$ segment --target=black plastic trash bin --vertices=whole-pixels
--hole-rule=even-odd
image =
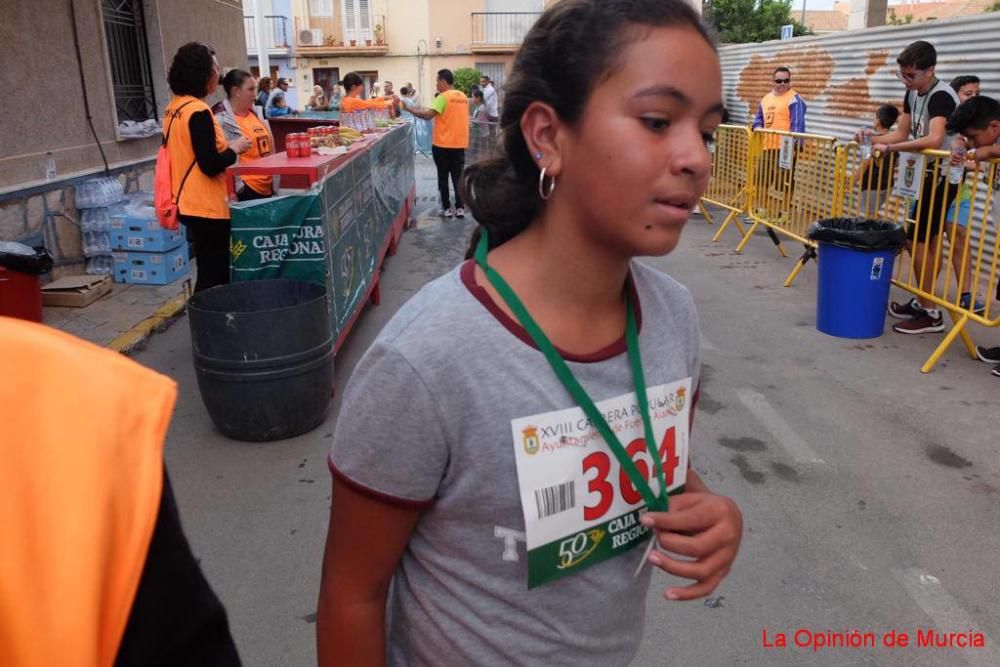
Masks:
[[[316,427],[325,420],[333,384],[333,339],[327,305],[326,288],[312,283],[289,280],[261,280],[217,286],[194,295],[188,305],[195,369],[203,401],[213,421],[221,433],[230,438],[247,441],[273,441],[296,436]]]
[[[832,336],[856,339],[879,337],[883,331],[894,260],[899,250],[906,242],[906,233],[900,225],[883,221],[848,218],[834,218],[813,223],[808,233],[809,238],[819,243],[818,262],[817,329]]]

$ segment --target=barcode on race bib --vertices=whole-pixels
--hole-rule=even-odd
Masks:
[[[575,481],[569,482],[534,491],[538,512],[538,518],[541,519],[571,509],[575,506]]]

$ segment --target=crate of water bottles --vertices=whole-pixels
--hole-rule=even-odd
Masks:
[[[112,275],[113,265],[111,235],[111,211],[124,200],[123,187],[118,179],[109,177],[86,180],[75,186],[75,198],[76,206],[80,213],[79,221],[81,234],[81,243],[83,254],[86,259],[86,273],[94,275]]]
[[[166,252],[186,244],[186,228],[182,225],[176,230],[167,230],[160,225],[153,207],[152,193],[140,193],[125,196],[127,201],[110,208],[110,230],[112,250],[121,250],[145,252]]]

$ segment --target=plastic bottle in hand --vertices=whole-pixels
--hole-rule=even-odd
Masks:
[[[956,139],[952,146],[950,162],[948,173],[948,182],[954,185],[961,183],[964,176],[964,164],[967,150],[965,142],[960,139]]]
[[[870,128],[864,128],[860,130],[859,137],[860,156],[862,160],[869,160],[872,156],[872,142],[873,130]]]

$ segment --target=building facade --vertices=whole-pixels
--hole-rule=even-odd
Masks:
[[[521,40],[551,0],[348,0],[292,0],[295,19],[296,84],[301,88],[318,84],[329,90],[350,71],[358,72],[366,82],[365,96],[375,81],[392,81],[396,90],[411,82],[425,100],[433,96],[436,72],[441,69],[476,68],[496,81],[500,90]]]
[[[175,51],[186,42],[201,41],[213,46],[223,67],[248,66],[240,0],[6,0],[0,28],[0,65],[7,92],[3,130],[0,134],[0,241],[15,240],[46,246],[56,259],[56,275],[83,272],[84,263],[73,187],[76,182],[108,171],[132,188],[152,189],[152,164],[160,142],[158,124],[170,96],[166,75]],[[43,174],[42,166],[51,157],[57,174]]]
[[[296,64],[295,54],[294,15],[292,9],[293,0],[243,0],[244,16],[244,23],[249,71],[257,77],[264,75],[269,76],[274,82],[278,78],[285,78],[291,83],[286,98],[291,108],[300,109],[310,95],[308,90],[300,90],[295,72]],[[257,7],[260,3],[265,25],[263,32],[263,44],[259,45],[256,21]],[[259,63],[259,54],[261,46],[266,50],[269,63],[268,72],[261,73]]]

